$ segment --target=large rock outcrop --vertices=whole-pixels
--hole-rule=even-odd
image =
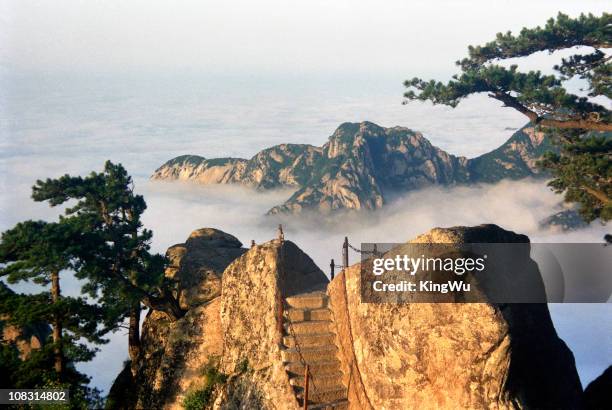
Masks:
[[[167,250],[166,255],[171,262],[166,272],[166,276],[174,280],[179,284],[180,292],[180,301],[182,309],[188,309],[211,300],[221,293],[221,275],[228,264],[240,256],[246,251],[242,246],[241,242],[233,236],[212,228],[202,228],[191,233],[185,243],[172,246]]]
[[[536,132],[533,127],[525,127],[517,132],[504,144],[496,150],[473,159],[454,156],[433,145],[419,133],[403,127],[384,128],[369,122],[356,123],[344,123],[329,137],[329,141],[321,147],[299,144],[282,144],[263,150],[250,159],[228,158],[207,159],[194,155],[183,155],[170,160],[157,169],[151,178],[155,180],[170,180],[189,181],[205,184],[240,184],[258,189],[295,188],[293,195],[283,204],[273,207],[268,213],[294,213],[309,209],[327,212],[337,210],[369,210],[381,208],[391,195],[433,185],[446,185],[498,181],[505,178],[517,179],[538,174],[536,161],[547,150],[554,149],[541,132]]]
[[[298,404],[289,380],[281,353],[281,341],[283,334],[283,320],[282,315],[284,298],[311,288],[326,285],[328,281],[326,277],[310,258],[291,242],[275,240],[254,247],[230,265],[224,272],[221,301],[221,322],[224,345],[221,363],[223,371],[228,374],[240,374],[217,398],[217,407],[224,409],[298,409]],[[247,363],[252,372],[240,373],[241,364]]]
[[[186,395],[201,388],[207,383],[206,369],[213,364],[218,372],[227,376],[226,381],[211,392],[209,407],[217,409],[299,409],[281,357],[282,321],[283,298],[312,287],[324,287],[329,281],[309,257],[290,241],[274,240],[245,250],[235,237],[214,229],[206,228],[193,232],[185,243],[170,247],[167,253],[172,263],[165,274],[178,281],[181,294],[181,303],[188,311],[184,317],[172,323],[164,313],[149,312],[142,326],[142,354],[137,364],[137,375],[132,377],[129,363],[116,380],[110,392],[107,407],[133,409],[181,409]]]
[[[191,387],[200,383],[203,377],[202,368],[207,365],[210,359],[221,356],[223,345],[220,316],[221,276],[226,267],[246,251],[235,237],[215,229],[205,228],[194,231],[185,243],[172,246],[166,251],[171,263],[165,274],[179,282],[180,302],[183,308],[189,309],[186,315],[173,323],[163,312],[149,311],[143,323],[141,336],[142,354],[137,364],[137,374],[132,378],[129,362],[110,389],[107,408],[145,409],[164,408],[181,408],[182,397]]]
[[[517,408],[548,408],[579,409],[583,407],[583,396],[572,354],[556,334],[546,304],[432,303],[393,304],[361,303],[359,263],[347,268],[330,283],[313,261],[292,242],[275,240],[243,250],[236,238],[216,230],[202,229],[193,233],[186,243],[169,248],[172,265],[166,273],[181,282],[182,302],[189,310],[184,318],[171,323],[163,313],[149,312],[143,326],[143,355],[137,364],[138,374],[132,378],[129,364],[113,386],[108,404],[114,408],[179,409],[188,393],[201,388],[209,377],[203,372],[212,362],[225,379],[210,391],[207,409],[298,409],[297,378],[290,379],[287,367],[288,354],[298,352],[288,348],[286,331],[287,317],[282,317],[287,300],[327,288],[330,319],[324,326],[333,326],[325,350],[337,352],[342,381],[336,385],[348,386],[348,399],[338,408],[364,409]],[[529,238],[491,225],[433,230],[414,239],[415,243],[520,243],[529,246]],[[313,322],[315,311],[294,308],[294,320],[311,319],[295,326],[311,326],[314,332],[322,324]],[[313,360],[312,366],[322,366],[310,350],[299,360]]]
[[[356,264],[345,270],[332,281],[328,289],[336,321],[338,338],[345,374],[350,374],[352,379],[349,397],[351,408],[426,409],[453,408],[555,408],[574,409],[582,407],[582,392],[572,353],[556,334],[546,304],[432,303],[395,304],[361,303],[360,284],[360,265]],[[418,243],[528,243],[527,236],[511,233],[492,224],[473,228],[461,227],[433,230],[414,239]]]

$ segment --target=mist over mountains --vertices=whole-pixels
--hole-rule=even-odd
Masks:
[[[498,182],[504,179],[518,179],[540,175],[536,162],[545,152],[556,149],[543,134],[530,126],[525,126],[513,134],[503,145],[492,151],[472,159],[453,155],[435,146],[420,133],[404,127],[385,128],[370,122],[341,124],[322,147],[305,144],[281,144],[262,150],[250,159],[228,157],[209,159],[196,155],[182,155],[167,161],[151,175],[152,180],[188,181],[203,184],[238,184],[261,190],[294,188],[295,192],[285,202],[270,209],[267,214],[294,213],[310,210],[326,213],[338,210],[372,210],[382,208],[392,196],[431,186],[448,186]]]
[[[225,78],[169,74],[162,79],[139,72],[137,76],[96,79],[80,75],[28,77],[5,82],[10,108],[0,126],[0,141],[6,154],[0,160],[2,194],[0,200],[0,224],[4,230],[27,218],[54,220],[59,210],[30,200],[31,186],[35,180],[68,174],[83,175],[100,168],[107,158],[125,165],[135,178],[136,190],[145,197],[148,206],[143,223],[155,233],[151,247],[158,253],[183,240],[194,228],[212,226],[233,233],[244,243],[267,241],[276,233],[277,219],[263,217],[267,210],[287,200],[298,187],[264,190],[258,195],[241,184],[216,185],[147,181],[152,171],[167,159],[185,153],[202,153],[211,158],[227,156],[249,159],[262,148],[288,142],[321,146],[335,127],[343,121],[370,118],[379,124],[408,124],[424,133],[444,151],[473,158],[500,145],[524,122],[521,114],[495,105],[487,96],[475,96],[455,109],[427,104],[400,105],[397,94],[397,76],[380,77],[369,83],[367,78],[344,76],[327,80],[313,78],[282,82],[278,77],[243,83]],[[319,215],[283,215],[286,236],[303,247],[324,270],[332,256],[340,261],[340,244],[346,234],[354,241],[401,242],[434,226],[472,225],[489,222],[529,235],[534,241],[588,242],[599,241],[607,231],[599,224],[591,224],[589,228],[562,234],[540,229],[537,223],[559,205],[560,197],[549,190],[542,181],[528,178],[517,181],[506,179],[496,184],[438,185],[409,192],[386,203],[381,212],[355,213],[327,218],[338,222],[330,226],[322,224]],[[603,372],[612,345],[609,330],[610,305],[550,305],[556,329],[574,352],[584,385]],[[93,378],[93,384],[106,392],[127,354],[125,347],[127,335],[118,331],[91,362],[79,364],[79,368]],[[76,280],[67,282],[63,290],[71,296],[81,288]]]

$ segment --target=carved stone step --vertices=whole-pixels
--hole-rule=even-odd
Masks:
[[[313,373],[310,385],[312,389],[313,384],[318,389],[329,389],[333,387],[338,387],[339,383],[341,386],[342,376],[342,372],[338,371],[334,371],[329,373],[316,375]],[[292,386],[303,387],[305,382],[304,375],[295,375],[289,379]],[[312,379],[314,379],[314,383],[312,383]]]
[[[291,308],[286,311],[287,315],[292,322],[307,321],[315,320],[316,321],[327,320],[331,320],[331,311],[327,308],[310,309],[296,308]]]
[[[302,359],[308,363],[319,361],[330,361],[336,358],[337,349],[335,345],[329,345],[325,346],[302,347],[298,350],[297,348],[288,348],[281,351],[281,355],[284,362],[301,362]]]
[[[330,328],[331,321],[303,321],[301,322],[292,322],[291,326],[293,331],[296,335],[306,334],[325,333],[329,333],[331,329]],[[287,335],[291,335],[292,333],[287,322],[284,325]]]
[[[318,290],[285,298],[284,327],[286,334],[283,338],[283,343],[285,347],[281,352],[283,361],[298,402],[303,404],[304,398],[304,378],[305,366],[302,362],[308,363],[311,377],[308,401],[310,410],[348,410],[348,404],[346,388],[343,383],[343,375],[337,355],[336,337],[333,331],[333,315],[328,307],[328,295]]]
[[[303,294],[286,298],[286,302],[289,307],[299,309],[314,309],[323,308],[327,306],[327,295],[321,292],[314,292],[312,293]]]
[[[309,363],[309,368],[311,373],[314,377],[335,372],[340,368],[340,364],[336,357],[332,360],[322,361],[317,361]],[[304,375],[305,369],[301,362],[295,362],[291,363],[286,363],[285,368],[291,377],[302,375]]]
[[[335,387],[328,389],[320,389],[317,391],[313,391],[309,389],[309,394],[308,398],[309,404],[317,404],[342,400],[346,399],[347,392],[345,387],[340,384]],[[297,392],[296,396],[299,400],[303,402],[304,396],[303,398],[304,392],[302,388],[294,387]]]
[[[335,335],[329,332],[329,333],[296,334],[296,337],[292,336],[283,336],[283,343],[286,347],[290,348],[296,346],[296,338],[300,347],[327,346],[325,345],[335,344]]]

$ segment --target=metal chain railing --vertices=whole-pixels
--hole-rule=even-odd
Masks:
[[[367,254],[377,256],[382,256],[383,254],[377,250],[376,245],[374,245],[374,249],[371,251],[362,250],[355,247],[349,243],[347,242],[348,247],[354,251],[361,254]]]
[[[347,400],[350,396],[350,390],[353,378],[363,387],[363,380],[358,366],[356,362],[356,358],[354,350],[355,343],[353,337],[353,332],[351,322],[351,317],[348,302],[347,279],[346,272],[343,276],[342,285],[344,302],[343,303],[347,320],[349,341],[351,348],[352,357],[350,361],[349,377],[347,385]],[[363,251],[351,245],[348,240],[348,237],[345,237],[342,249],[343,265],[339,266],[343,270],[349,267],[348,252],[349,248],[360,254],[368,254],[378,256],[382,256],[382,253],[378,252],[375,243],[373,251]],[[366,391],[364,389],[362,393],[366,400],[368,409],[372,409],[374,408]],[[363,409],[359,392],[356,392],[355,396],[360,405]],[[330,266],[336,267],[332,258],[332,262]],[[332,314],[335,320],[335,313],[332,308]],[[355,377],[353,374],[355,369],[356,372]],[[333,268],[332,270],[332,280],[333,278]]]
[[[363,256],[364,255],[382,256],[382,253],[378,252],[376,244],[373,245],[373,250],[363,250],[356,247],[350,244],[347,237],[345,237],[342,247],[342,265],[339,267],[342,269],[349,267],[349,248],[355,252]],[[337,266],[332,258],[330,266],[331,272],[331,279],[335,278],[334,277],[334,271]]]

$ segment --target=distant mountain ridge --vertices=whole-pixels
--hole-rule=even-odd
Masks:
[[[205,184],[240,184],[262,190],[291,187],[297,189],[286,202],[271,209],[268,214],[295,213],[307,210],[326,212],[345,209],[357,210],[381,208],[388,200],[388,194],[406,192],[434,185],[446,186],[484,182],[491,183],[506,179],[518,179],[540,174],[535,164],[544,152],[555,149],[543,134],[532,127],[526,126],[517,131],[499,148],[473,159],[452,155],[435,146],[420,133],[404,127],[385,128],[369,122],[341,124],[322,147],[303,144],[280,144],[261,151],[250,159],[234,158],[207,159],[196,155],[184,155],[169,160],[153,173],[151,179],[189,181]]]

